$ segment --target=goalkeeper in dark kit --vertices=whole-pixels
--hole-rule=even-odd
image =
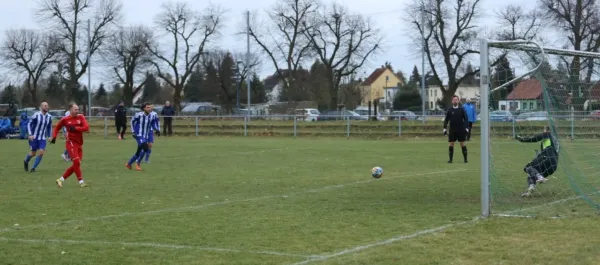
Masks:
[[[533,193],[537,184],[543,183],[547,182],[547,177],[553,174],[557,170],[559,155],[559,145],[552,135],[548,127],[545,127],[543,133],[528,137],[517,136],[516,139],[522,142],[541,142],[540,147],[541,151],[536,151],[536,157],[524,167],[524,171],[528,174],[527,178],[528,184],[528,191],[522,194],[523,197],[528,197]]]

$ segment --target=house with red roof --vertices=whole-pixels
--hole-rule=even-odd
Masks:
[[[377,99],[382,103],[386,101],[386,99],[392,101],[399,86],[398,84],[401,84],[401,80],[393,71],[383,65],[382,67],[375,69],[365,80],[361,85],[362,95],[362,99],[361,106],[367,106],[369,101],[373,101]]]
[[[506,99],[498,102],[498,106],[499,110],[507,110],[514,111],[518,110],[525,111],[534,111],[543,109],[542,94],[542,87],[541,82],[535,79],[529,79],[519,82],[513,89]]]

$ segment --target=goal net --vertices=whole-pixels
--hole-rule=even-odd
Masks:
[[[596,214],[600,209],[600,53],[580,52],[546,48],[532,42],[481,41],[481,86],[482,178],[482,212],[484,216],[490,215],[525,217],[555,217]]]

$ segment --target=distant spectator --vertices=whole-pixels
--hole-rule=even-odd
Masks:
[[[472,130],[473,124],[476,122],[477,118],[477,113],[475,105],[473,104],[471,99],[467,97],[466,102],[463,107],[467,115],[468,119],[468,127],[469,131],[467,133],[467,138],[466,136],[467,141],[470,141]]]
[[[163,133],[166,135],[171,136],[172,134],[172,121],[174,114],[175,116],[175,111],[173,107],[169,101],[166,101],[164,106],[161,112],[161,116],[165,117],[164,118]]]
[[[4,115],[4,117],[10,118],[9,119],[11,123],[11,126],[16,126],[16,122],[17,114],[18,111],[13,102],[11,102],[9,103],[9,107],[6,111]]]
[[[125,106],[123,101],[122,101],[116,106],[115,111],[115,124],[119,140],[123,140],[124,139],[124,135],[126,131],[127,125],[127,110]]]
[[[20,134],[19,138],[21,139],[25,139],[28,137],[27,132],[28,134],[27,130],[29,122],[29,118],[27,114],[27,112],[23,111],[20,118],[19,129]]]

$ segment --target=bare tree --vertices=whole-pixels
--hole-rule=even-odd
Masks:
[[[171,41],[169,49],[161,49],[159,45],[148,45],[149,50],[155,58],[152,62],[157,72],[157,76],[163,80],[169,85],[174,88],[173,103],[176,109],[179,110],[182,96],[183,87],[199,62],[207,44],[214,38],[218,36],[219,31],[222,25],[221,19],[224,13],[218,7],[212,6],[205,9],[203,13],[194,12],[185,2],[162,4],[162,11],[156,18],[156,23],[157,27],[169,36]]]
[[[245,80],[250,75],[252,75],[251,71],[256,73],[258,72],[262,63],[261,59],[259,55],[255,53],[250,53],[249,65],[247,65],[246,58],[246,52],[236,52],[232,54],[233,58],[236,62],[237,66],[237,71],[239,75],[239,80]]]
[[[567,42],[572,49],[580,51],[598,51],[600,48],[600,11],[596,0],[540,0],[539,2],[542,10],[546,13],[546,20],[557,29],[567,35]],[[571,77],[576,80],[580,79],[580,72],[587,67],[587,74],[585,78],[586,82],[590,82],[593,71],[593,63],[592,58],[587,58],[582,62],[580,56],[574,56],[571,61],[569,67]]]
[[[55,56],[59,51],[59,43],[57,39],[48,34],[41,34],[33,30],[24,29],[18,30],[10,30],[5,33],[5,40],[0,50],[1,56],[7,66],[13,70],[26,74],[26,88],[25,92],[29,94],[32,102],[35,106],[39,103],[37,93],[39,83],[46,73],[49,66],[54,62]]]
[[[532,40],[537,38],[540,31],[543,27],[542,14],[538,9],[533,9],[527,12],[521,6],[515,5],[508,5],[496,12],[498,23],[502,30],[498,34],[498,38],[502,40]]]
[[[434,80],[447,80],[447,86],[440,82],[439,87],[443,95],[442,103],[448,107],[451,103],[451,99],[462,82],[478,73],[478,69],[468,72],[464,71],[464,66],[473,54],[479,54],[474,48],[478,33],[476,22],[480,0],[467,1],[459,0],[415,0],[408,10],[412,27],[416,34],[415,42],[421,44],[421,35],[425,38],[424,47],[427,61],[431,70]],[[423,25],[420,17],[413,14],[421,14],[422,10],[425,15]]]
[[[381,37],[378,29],[372,27],[371,21],[358,14],[351,14],[342,6],[338,4],[333,4],[330,9],[325,9],[318,14],[315,19],[310,22],[305,24],[306,28],[305,34],[310,41],[311,47],[324,65],[326,69],[326,77],[328,81],[327,89],[329,90],[330,98],[329,108],[336,108],[338,104],[338,98],[340,95],[340,85],[343,78],[353,75],[357,70],[362,67],[369,57],[373,55],[380,47]]]
[[[144,73],[151,65],[150,61],[152,55],[148,47],[153,45],[154,41],[152,31],[144,26],[132,26],[134,27],[122,28],[110,38],[108,43],[102,53],[105,60],[111,67],[111,71],[123,86],[123,95],[126,106],[132,106],[134,97],[144,85],[145,76]]]
[[[294,80],[303,62],[311,57],[311,44],[305,33],[306,29],[305,25],[316,13],[318,5],[316,0],[283,0],[276,3],[268,14],[269,22],[262,22],[254,21],[248,30],[253,41],[259,45],[262,50],[273,64],[276,70],[276,73],[283,83],[285,92],[293,94],[299,87],[299,83]],[[262,31],[258,28],[266,28]],[[265,24],[269,25],[266,27],[262,26]]]

